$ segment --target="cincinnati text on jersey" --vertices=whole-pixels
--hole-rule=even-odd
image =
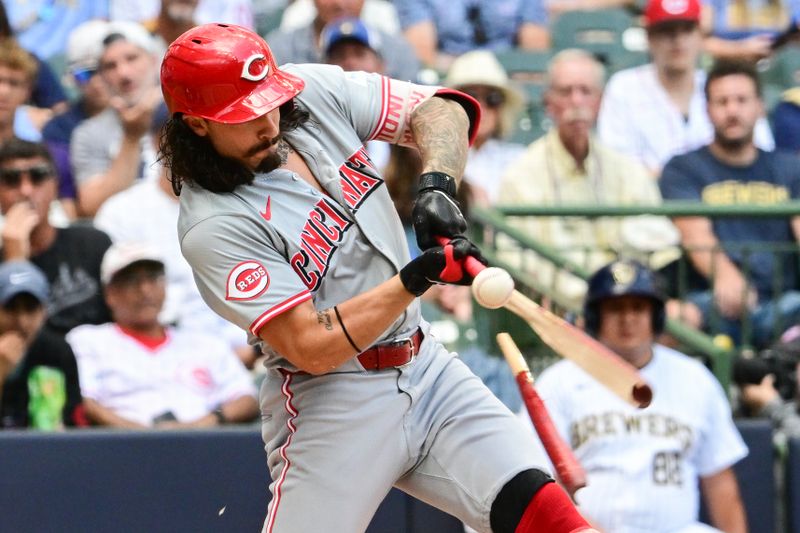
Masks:
[[[290,258],[290,264],[307,288],[313,292],[318,288],[329,267],[331,260],[342,241],[345,233],[353,224],[334,201],[323,197],[317,202],[309,213],[301,234],[300,250]],[[355,214],[366,198],[384,182],[378,175],[363,146],[339,167],[340,182],[345,201]]]

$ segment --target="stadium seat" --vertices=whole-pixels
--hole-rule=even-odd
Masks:
[[[736,419],[736,425],[749,451],[749,455],[733,467],[739,484],[740,493],[744,504],[750,531],[761,533],[776,533],[776,492],[774,470],[775,452],[773,442],[773,431],[771,422],[766,419]],[[708,523],[707,512],[704,506],[701,511],[702,520]],[[800,459],[796,467],[800,467]],[[791,531],[800,531],[796,528]]]
[[[47,65],[52,69],[53,73],[66,92],[68,99],[75,99],[78,95],[78,91],[71,79],[65,82],[65,77],[68,71],[68,63],[65,53],[58,53],[53,55],[46,60]]]
[[[283,6],[269,8],[264,12],[259,12],[254,15],[254,23],[256,32],[263,37],[264,37],[281,26],[280,25],[285,9]]]
[[[785,90],[800,85],[800,45],[784,46],[773,56],[759,64],[759,72],[763,87],[763,94],[765,105],[768,110],[773,108]]]
[[[552,54],[548,51],[537,51],[518,49],[510,49],[508,50],[496,52],[496,57],[511,79],[526,83],[544,85],[546,76],[547,66]]]
[[[625,54],[627,50],[623,43],[623,33],[633,25],[634,21],[631,15],[623,9],[602,9],[582,11],[567,11],[558,16],[551,25],[552,47],[555,52],[568,48],[578,48],[586,50],[592,53],[607,66],[613,65],[614,57]]]
[[[526,145],[540,137],[547,130],[548,122],[542,101],[547,79],[547,67],[552,54],[548,51],[534,51],[518,49],[513,49],[495,53],[496,57],[509,76],[524,95],[526,100],[525,108],[518,117],[516,128],[509,140]]]

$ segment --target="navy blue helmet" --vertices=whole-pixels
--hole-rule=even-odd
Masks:
[[[653,301],[653,310],[652,327],[655,335],[660,334],[664,329],[666,319],[665,300],[654,272],[639,262],[631,260],[617,260],[601,268],[592,275],[588,282],[588,290],[584,304],[584,316],[586,330],[594,336],[598,331],[600,326],[599,303],[606,299],[621,296],[631,295],[649,298]]]

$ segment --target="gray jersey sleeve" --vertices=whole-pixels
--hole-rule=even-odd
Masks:
[[[276,245],[276,239],[259,230],[263,225],[245,215],[222,214],[201,221],[186,233],[181,244],[184,255],[193,268],[195,280],[203,298],[215,312],[254,335],[271,318],[311,298],[311,294],[301,281]]]
[[[443,88],[434,86],[424,86],[389,78],[378,74],[361,72],[345,72],[338,67],[329,65],[288,65],[284,68],[291,73],[300,66],[303,78],[310,81],[298,99],[307,105],[321,121],[336,121],[336,116],[325,117],[326,113],[342,113],[363,141],[378,140],[412,146],[413,142],[409,126],[411,114],[421,103],[432,97]]]

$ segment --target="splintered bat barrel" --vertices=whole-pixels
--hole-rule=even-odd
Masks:
[[[534,387],[533,380],[527,364],[512,338],[508,333],[499,333],[496,338],[499,345],[514,375],[528,413],[535,429],[549,458],[552,463],[559,481],[573,498],[576,491],[586,485],[586,477],[585,472],[571,450],[561,437],[556,428],[541,398]]]

